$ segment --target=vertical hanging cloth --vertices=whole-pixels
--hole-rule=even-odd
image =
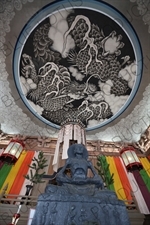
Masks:
[[[114,178],[113,176],[114,180],[114,183],[115,191],[119,199],[124,200],[128,199],[126,197],[126,195],[124,189],[121,182],[120,177],[117,170],[114,160],[115,159],[111,156],[107,156],[106,158],[109,165],[110,165],[109,167],[111,174],[114,173]]]
[[[150,178],[147,173],[143,168],[141,171],[140,169],[140,174],[145,184],[149,191],[150,193]]]
[[[19,195],[25,195],[26,191],[26,185],[32,184],[31,183],[31,182],[25,178],[25,177],[21,175],[21,178],[25,179],[23,181],[23,182],[22,186],[20,190]],[[33,162],[32,161],[32,160],[34,157],[37,158],[39,153],[39,152],[32,151],[33,155],[33,157],[31,153],[30,157],[31,155],[31,159],[28,163],[28,165],[29,165],[31,166]],[[31,168],[28,167],[30,166],[28,166],[27,166],[25,170],[26,171],[23,171],[24,174],[22,175],[29,175],[30,177],[30,172]],[[36,171],[35,170],[31,173],[33,173],[33,177]],[[20,202],[16,202],[17,205],[21,203]],[[18,197],[18,199],[21,199],[21,197]]]
[[[19,195],[25,195],[26,189],[26,185],[32,183],[30,181],[23,177],[24,179],[21,189],[19,193]],[[37,158],[39,153],[40,152],[36,152],[32,151],[31,153],[33,154],[30,155],[31,157],[28,163],[28,165],[30,165],[31,166],[33,162],[32,161],[32,160],[34,157]],[[24,174],[22,175],[29,175],[30,177],[30,172],[31,168],[29,167],[30,166],[26,167],[25,171],[23,171]],[[33,176],[35,172],[36,171],[33,171]]]
[[[114,160],[117,170],[118,173],[123,187],[126,197],[127,200],[132,200],[131,192],[132,190],[131,186],[128,179],[127,175],[123,166],[122,165],[120,157],[114,157],[113,156]]]
[[[81,127],[77,124],[75,124],[74,127],[74,140],[76,140],[78,144],[81,144],[82,142],[81,143],[82,139],[82,134]]]
[[[71,122],[67,124],[64,124],[61,128],[59,132],[57,141],[55,151],[53,162],[53,169],[56,173],[59,167],[59,164],[60,148],[62,148],[62,159],[67,159],[68,157],[68,156],[67,152],[70,145],[70,140],[72,140],[80,144],[81,144],[85,145],[86,141],[85,140],[85,135],[84,128],[78,124],[72,124]]]
[[[143,166],[145,170],[149,176],[150,178],[150,164],[149,160],[145,157],[141,157],[143,158],[139,158],[141,163]]]
[[[81,143],[84,145],[86,145],[86,138],[85,131],[82,127],[81,131],[81,135],[82,139]]]
[[[106,156],[102,155],[100,158],[100,162],[104,175],[106,180],[107,178],[110,179],[111,178],[111,174],[110,169],[105,169],[108,168],[109,165],[107,161]],[[105,184],[109,186],[106,187],[110,190],[115,191],[114,185],[113,184],[109,184],[109,185],[107,183]]]
[[[52,165],[53,165],[53,169],[56,173],[59,166],[59,161],[60,149],[60,145],[63,141],[64,133],[64,127],[62,127],[59,132],[58,135],[58,137],[56,145],[55,152]]]
[[[33,151],[29,151],[25,153],[25,156],[23,161],[21,165],[20,166],[19,170],[18,170],[12,185],[10,190],[9,193],[10,194],[14,194],[18,195],[22,187],[23,183],[25,179],[23,175],[25,175],[27,173],[28,169],[28,165],[30,164],[33,157],[34,153]]]
[[[73,129],[73,125],[72,124],[68,124],[64,126],[65,132],[64,130],[64,135],[63,146],[62,159],[67,159],[68,158],[67,151],[69,147],[70,143],[70,139],[71,141],[73,137],[72,138]]]
[[[0,192],[2,192],[4,187],[5,187],[8,182],[9,181],[6,181],[9,174],[12,168],[12,165],[7,164],[3,164],[3,165],[0,170]],[[5,184],[5,185],[2,184],[6,183]]]
[[[149,210],[145,201],[142,194],[140,189],[135,179],[133,174],[130,172],[128,172],[128,176],[132,189],[134,195],[137,203],[138,205],[139,211],[143,214],[150,214],[150,210]]]
[[[2,190],[4,186],[5,187],[8,183],[8,187],[6,191],[6,194],[8,194],[11,188],[17,174],[25,158],[26,154],[26,153],[27,152],[23,151],[20,156],[16,163],[15,162],[15,166],[14,164],[9,171],[5,180],[3,184],[1,185],[3,185],[2,188]]]
[[[138,172],[140,171],[135,170],[137,171],[132,171],[134,177],[143,196],[144,199],[149,210],[150,212],[150,191],[149,193],[148,189],[145,184],[142,178],[140,173]]]

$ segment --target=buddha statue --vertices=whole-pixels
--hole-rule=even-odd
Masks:
[[[103,189],[104,188],[102,179],[100,177],[96,172],[91,162],[87,159],[88,157],[88,153],[86,147],[81,144],[74,144],[70,146],[68,150],[68,160],[67,158],[66,163],[64,166],[58,173],[56,176],[56,180],[60,186],[61,184],[67,183],[79,185],[91,184],[95,184],[96,187],[99,188]],[[88,172],[88,169],[92,171],[93,177],[89,177],[87,176]],[[66,169],[70,169],[70,176],[68,176],[65,172]]]
[[[49,183],[46,188],[44,193],[39,196],[35,214],[32,221],[32,225],[95,225],[130,225],[126,209],[126,207],[123,201],[117,199],[116,192],[108,190],[104,188],[102,179],[96,172],[92,164],[88,159],[88,153],[86,148],[81,144],[74,144],[69,147],[68,152],[68,158],[64,166],[60,168],[56,176],[56,185]],[[92,172],[93,176],[88,178],[88,169]]]

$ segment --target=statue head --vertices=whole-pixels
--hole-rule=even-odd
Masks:
[[[87,160],[88,156],[88,152],[84,145],[80,144],[74,144],[70,146],[68,150],[68,157],[71,158],[77,158],[81,159],[82,158]]]

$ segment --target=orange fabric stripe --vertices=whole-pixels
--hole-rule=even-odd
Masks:
[[[3,188],[8,182],[8,187],[6,191],[6,194],[8,194],[14,182],[16,176],[26,156],[26,151],[23,151],[20,156],[16,163],[14,164],[16,165],[13,165],[3,185]]]
[[[132,198],[131,193],[132,189],[127,176],[126,173],[127,172],[125,172],[119,157],[114,157],[114,159],[117,170],[118,173],[123,187],[127,200],[132,200]]]
[[[25,179],[23,175],[26,175],[28,171],[29,167],[28,169],[28,164],[29,166],[34,155],[34,151],[30,151],[28,152],[27,153],[27,154],[19,170],[16,176],[12,186],[9,192],[9,194],[19,194],[22,187],[23,183]]]
[[[115,190],[115,191],[119,199],[124,200],[126,200],[126,196],[121,182],[120,177],[117,170],[114,159],[115,158],[111,156],[107,156],[108,162],[110,166],[109,168],[111,173],[114,173],[114,178],[113,176],[114,180],[114,185],[113,183]]]

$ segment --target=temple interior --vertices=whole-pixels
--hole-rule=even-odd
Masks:
[[[2,0],[0,4],[0,225],[10,224],[19,225],[30,225],[36,208],[38,196],[45,191],[47,184],[58,185],[55,178],[58,171],[64,166],[67,159],[69,146],[76,143],[84,145],[88,151],[88,157],[99,175],[103,180],[105,188],[115,192],[118,199],[124,201],[131,225],[150,225],[150,75],[150,0],[96,0],[62,0],[58,1],[48,0]],[[88,178],[93,177],[92,173],[88,170]],[[66,170],[70,177],[70,170]]]

